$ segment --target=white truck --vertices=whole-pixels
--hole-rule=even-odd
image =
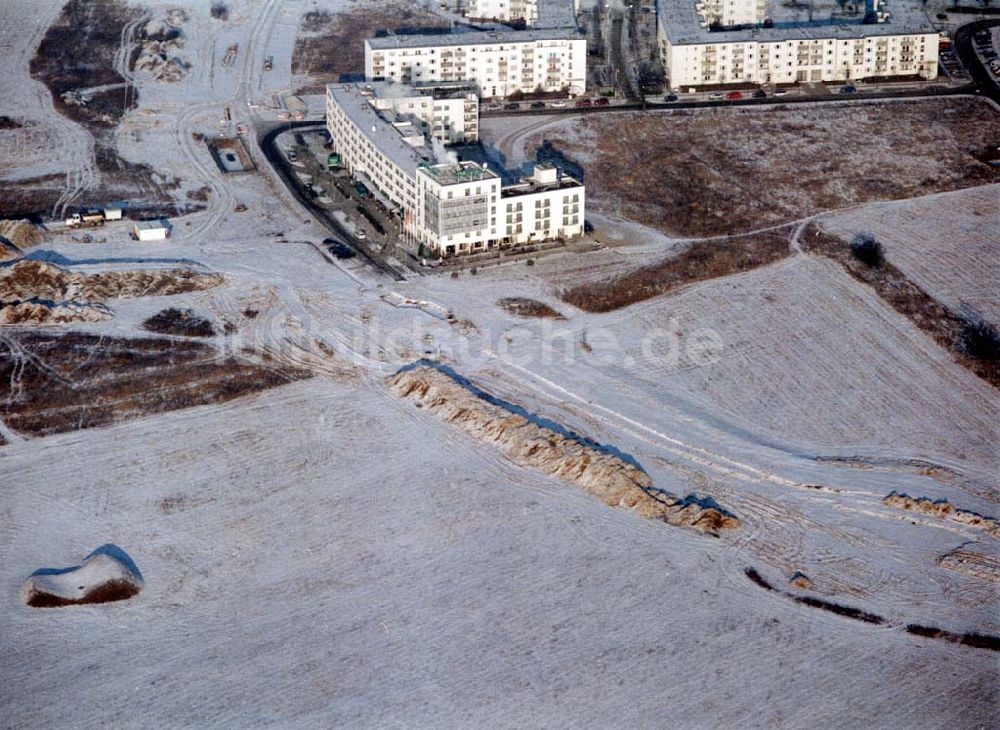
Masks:
[[[104,213],[98,212],[88,212],[82,214],[76,213],[65,220],[65,225],[70,228],[91,227],[96,227],[103,226],[105,221]]]

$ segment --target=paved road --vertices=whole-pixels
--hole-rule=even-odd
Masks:
[[[338,220],[306,194],[284,157],[277,148],[276,139],[279,135],[292,130],[313,128],[325,130],[325,123],[314,121],[284,122],[259,134],[258,143],[263,153],[295,198],[321,222],[342,240],[347,242],[379,270],[399,281],[405,279],[405,274],[398,270],[372,251],[365,242],[357,238]]]
[[[959,28],[955,33],[954,42],[956,53],[963,64],[967,69],[983,95],[1000,104],[1000,88],[986,67],[982,63],[973,46],[973,35],[978,31],[1000,25],[1000,19],[990,19],[970,23]]]

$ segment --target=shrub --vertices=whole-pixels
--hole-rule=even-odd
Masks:
[[[214,2],[211,7],[210,13],[213,18],[224,21],[228,20],[229,12],[228,8],[223,2]]]
[[[528,260],[527,258],[526,265],[529,266],[534,266],[535,262],[533,258],[529,258]]]
[[[973,316],[965,320],[962,337],[964,349],[968,355],[979,360],[992,361],[1000,360],[1000,334],[993,325],[977,316]]]
[[[857,234],[851,244],[851,252],[854,257],[869,267],[873,267],[881,265],[883,258],[882,245],[872,234]]]

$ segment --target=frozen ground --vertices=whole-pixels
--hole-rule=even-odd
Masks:
[[[832,263],[799,255],[767,269],[699,285],[607,315],[586,315],[556,300],[558,286],[666,254],[676,243],[650,232],[628,247],[630,227],[619,228],[621,246],[575,260],[568,254],[465,274],[389,282],[357,259],[333,263],[312,244],[325,235],[268,174],[223,176],[191,134],[215,132],[228,104],[236,123],[267,123],[276,112],[246,104],[284,89],[298,18],[312,3],[231,1],[228,24],[213,26],[206,1],[191,4],[188,50],[217,62],[230,42],[251,49],[232,69],[196,70],[175,88],[141,82],[141,106],[127,116],[119,135],[121,154],[182,178],[186,189],[211,188],[207,210],[175,222],[175,238],[151,245],[130,242],[125,222],[100,229],[97,244],[57,230],[36,251],[76,270],[185,265],[226,274],[222,287],[176,297],[113,301],[114,317],[75,330],[133,337],[142,321],[166,306],[183,306],[240,328],[217,343],[311,369],[314,378],[224,403],[139,419],[115,426],[22,440],[0,424],[0,553],[0,717],[10,726],[538,726],[981,727],[1000,723],[996,653],[906,634],[910,622],[961,632],[1000,633],[996,582],[937,564],[956,548],[996,557],[997,540],[972,527],[888,508],[881,500],[894,489],[995,516],[1000,512],[996,454],[998,397]],[[497,451],[388,392],[383,378],[427,351],[439,356],[485,389],[634,456],[660,487],[714,498],[739,517],[744,527],[716,540],[605,506],[572,485],[514,465]],[[144,591],[127,602],[41,611],[24,607],[19,589],[37,567],[71,564],[108,541],[126,549],[143,575]],[[798,570],[815,584],[808,595],[878,613],[888,623],[874,626],[807,606],[754,585],[743,572],[751,565],[782,591]],[[496,302],[509,295],[553,303],[569,320],[547,324],[506,313]],[[664,347],[673,331],[684,347],[711,330],[718,334],[717,359],[699,367],[687,348],[673,365]],[[390,291],[454,311],[456,325],[418,309],[390,306]],[[18,97],[43,122],[48,112],[26,93]],[[273,76],[260,70],[263,53],[275,54]],[[894,205],[872,206],[872,215],[894,216]],[[28,18],[36,3],[14,2]]]
[[[829,231],[848,238],[859,232],[872,232],[882,244],[889,260],[932,296],[958,312],[969,306],[994,323],[1000,323],[1000,295],[995,277],[984,276],[984,268],[991,268],[1000,247],[1000,184],[944,194],[891,207],[876,217],[864,208],[841,213],[824,219],[823,226]]]

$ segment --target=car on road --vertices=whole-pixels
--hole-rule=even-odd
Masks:
[[[535,101],[530,104],[530,108],[535,109],[542,109],[546,107],[545,102],[541,101]]]
[[[767,93],[762,89],[755,90],[752,96],[754,98],[763,98],[767,97]]]
[[[672,93],[665,96],[664,95],[663,101],[666,102],[673,102],[678,100],[678,96]]]
[[[337,258],[340,259],[348,259],[353,257],[356,255],[355,251],[343,242],[336,241],[328,247],[329,252]],[[325,239],[329,241],[333,239]]]
[[[726,94],[726,100],[739,100],[743,98],[742,92],[737,91],[731,91]]]
[[[610,102],[609,98],[602,97],[595,100],[594,103],[595,106],[609,106]]]
[[[575,107],[580,108],[585,108],[593,106],[592,100],[588,99],[583,99],[575,102]]]
[[[780,89],[776,89],[773,93],[774,96],[782,96],[787,95],[788,91],[785,89],[778,88]]]
[[[857,89],[852,85],[848,84],[841,87],[838,93],[845,94],[851,94],[856,93]]]
[[[567,105],[566,101],[561,100],[558,100],[550,102],[549,106],[556,108],[565,108]]]
[[[709,100],[720,100],[724,99],[724,94],[720,92],[714,92],[716,93],[712,93],[708,96]]]

